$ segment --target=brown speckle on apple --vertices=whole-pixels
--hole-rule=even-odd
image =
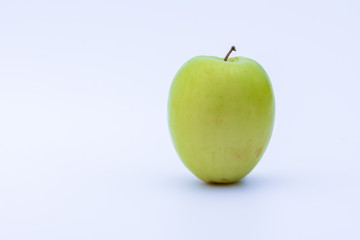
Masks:
[[[240,159],[242,157],[242,153],[240,151],[236,151],[235,153],[234,151],[234,155],[236,159]]]
[[[256,156],[257,158],[260,157],[261,153],[262,153],[263,147],[261,146],[257,148],[256,152]]]

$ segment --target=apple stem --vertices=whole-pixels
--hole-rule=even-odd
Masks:
[[[235,46],[232,46],[230,50],[227,54],[224,59],[224,61],[228,61],[227,60],[230,55],[232,51],[236,51],[236,50]]]

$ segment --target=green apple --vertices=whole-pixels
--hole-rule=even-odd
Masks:
[[[258,163],[268,145],[272,132],[274,122],[275,108],[274,96],[270,80],[266,72],[256,61],[243,57],[228,58],[231,52],[237,49],[233,46],[225,58],[210,56],[202,56],[194,57],[183,65],[177,73],[171,85],[168,102],[168,120],[170,132],[176,151],[187,168],[196,176],[203,181],[213,183],[233,183],[245,177]]]

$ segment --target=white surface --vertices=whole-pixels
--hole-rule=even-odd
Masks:
[[[179,1],[175,3],[169,1],[0,1],[0,239],[8,240],[105,239],[359,239],[360,166],[358,154],[359,143],[360,31],[360,4],[355,1]],[[267,151],[258,166],[239,184],[222,187],[207,185],[199,181],[185,168],[176,154],[168,134],[166,110],[168,89],[175,73],[184,62],[196,55],[225,56],[231,45],[237,45],[236,54],[255,59],[266,69],[272,81],[276,97],[277,114],[273,136]]]

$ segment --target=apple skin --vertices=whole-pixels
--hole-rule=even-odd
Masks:
[[[236,57],[230,58],[226,61],[222,58],[206,56],[198,56],[185,63],[176,74],[170,89],[168,103],[168,122],[170,132],[176,151],[186,167],[196,176],[203,181],[211,183],[231,183],[236,182],[246,176],[257,164],[261,158],[270,140],[274,123],[275,109],[275,100],[270,80],[264,69],[255,61],[244,57]]]

